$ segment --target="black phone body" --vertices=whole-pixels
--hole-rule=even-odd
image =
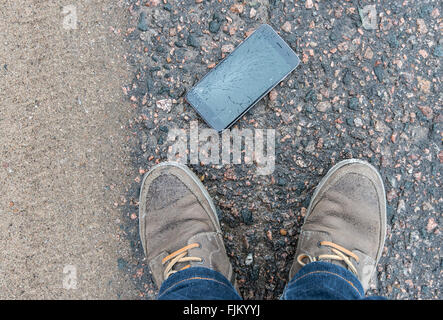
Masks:
[[[298,57],[285,41],[268,24],[263,24],[247,38],[230,54],[224,59],[212,70],[201,79],[186,95],[186,99],[209,125],[219,132],[228,128],[240,118],[253,106],[297,67],[300,61]]]

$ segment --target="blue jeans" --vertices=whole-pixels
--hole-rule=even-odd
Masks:
[[[314,262],[306,265],[290,280],[281,297],[282,300],[305,300],[318,299],[322,300],[331,299],[337,300],[342,299],[361,299],[365,298],[363,289],[357,277],[351,272],[340,266],[331,263],[323,262]],[[222,274],[216,271],[201,267],[193,267],[173,274],[163,283],[160,289],[158,297],[159,300],[241,300],[241,298],[232,285]],[[382,297],[370,297],[370,299],[379,299]]]

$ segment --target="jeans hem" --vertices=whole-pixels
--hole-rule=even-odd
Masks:
[[[169,287],[162,289],[163,293],[159,294],[158,298],[162,298],[160,297],[165,294],[172,289],[177,286],[187,281],[197,280],[202,281],[212,281],[224,286],[228,289],[231,289],[231,287],[222,282],[217,280],[213,278],[197,277],[190,277],[171,284]]]
[[[167,279],[162,284],[157,297],[158,300],[167,299],[178,300],[191,299],[201,300],[224,299],[228,299],[232,300],[241,299],[231,282],[218,272],[204,267],[192,267],[173,274]]]
[[[324,262],[313,262],[308,264],[298,271],[288,284],[281,297],[282,300],[295,298],[308,299],[317,299],[322,297],[329,299],[342,299],[347,297],[349,299],[360,299],[364,298],[364,290],[359,280],[353,273],[346,269],[335,264]],[[308,287],[311,291],[305,291]]]

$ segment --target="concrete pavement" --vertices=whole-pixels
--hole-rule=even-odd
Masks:
[[[118,267],[118,258],[130,260],[129,246],[119,227],[121,215],[119,207],[129,173],[126,124],[131,115],[130,104],[124,101],[121,87],[126,83],[130,72],[123,58],[124,48],[120,31],[128,20],[121,1],[6,1],[2,0],[0,6],[0,234],[0,299],[112,299],[137,297],[131,281]]]

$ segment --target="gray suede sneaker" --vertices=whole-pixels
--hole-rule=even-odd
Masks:
[[[215,208],[211,199],[205,188],[195,174],[185,166],[174,162],[164,162],[153,167],[144,177],[141,187],[139,205],[139,228],[141,241],[157,287],[173,273],[194,266],[206,267],[222,273],[231,283],[235,282],[232,267],[227,256]]]
[[[307,263],[315,261],[325,261],[341,265],[354,273],[360,281],[365,292],[368,288],[369,282],[375,270],[383,249],[386,231],[386,205],[384,185],[381,176],[373,166],[364,161],[356,159],[342,161],[332,167],[316,188],[308,209],[298,242],[295,259],[290,271],[290,279]]]

